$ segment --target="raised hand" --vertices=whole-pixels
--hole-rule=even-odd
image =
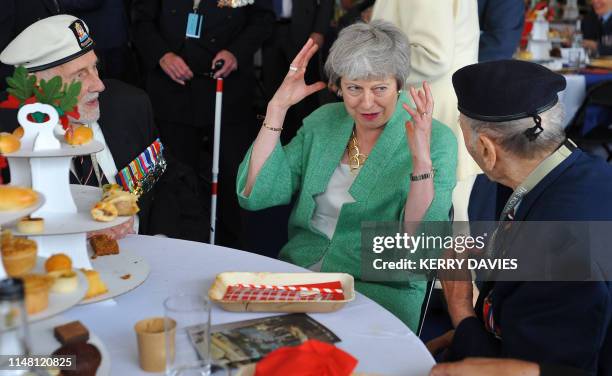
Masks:
[[[415,173],[417,167],[422,167],[428,170],[431,170],[430,142],[431,137],[432,115],[434,103],[429,84],[425,81],[423,84],[423,90],[417,90],[412,87],[410,89],[410,93],[413,99],[416,109],[412,108],[405,103],[402,104],[403,108],[411,115],[412,119],[405,123],[409,147],[412,155],[413,163],[415,167]]]
[[[319,47],[310,37],[304,46],[291,63],[287,75],[271,100],[269,104],[275,107],[286,109],[299,102],[306,97],[326,87],[323,82],[317,82],[310,85],[306,85],[304,77],[308,63]]]

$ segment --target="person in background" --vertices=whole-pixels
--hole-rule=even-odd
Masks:
[[[128,44],[128,18],[123,0],[59,0],[64,13],[71,14],[84,20],[96,34],[91,35],[97,40],[94,48],[100,62],[100,74],[102,78],[113,78],[134,84],[138,82],[136,71]]]
[[[0,52],[20,33],[27,27],[39,20],[50,16],[60,14],[60,5],[57,0],[3,0],[0,6]],[[0,91],[6,90],[6,77],[12,75],[14,67],[0,63]]]
[[[479,43],[478,62],[496,60],[511,59],[519,45],[524,24],[525,14],[525,7],[523,1],[489,0],[478,0],[478,7],[480,30],[481,31]]]
[[[253,108],[253,91],[255,84],[253,64],[254,54],[273,31],[274,15],[270,1],[262,0],[248,1],[132,0],[132,23],[134,44],[144,63],[147,74],[147,89],[152,101],[157,125],[168,149],[182,162],[190,166],[199,174],[207,174],[210,169],[199,161],[204,147],[203,138],[207,137],[212,146],[215,114],[216,78],[223,78],[223,98],[218,203],[218,223],[216,237],[218,244],[242,248],[242,237],[240,209],[234,193],[236,174],[241,159],[248,147],[249,139],[249,128],[255,120]],[[224,66],[211,77],[210,73],[219,61],[224,61]]]
[[[493,194],[487,197],[489,205],[483,205],[472,220],[480,220],[492,210],[499,221],[491,248],[491,258],[512,258],[530,254],[529,264],[520,267],[533,271],[532,278],[522,281],[524,274],[503,274],[503,278],[488,278],[483,281],[475,307],[473,301],[471,280],[442,280],[444,294],[454,329],[431,342],[428,347],[433,354],[447,348],[446,360],[453,361],[471,357],[504,357],[555,364],[577,368],[589,373],[609,375],[612,369],[612,284],[606,280],[608,271],[598,265],[589,265],[589,282],[583,279],[568,281],[570,272],[579,269],[579,261],[594,256],[583,231],[578,239],[570,233],[543,236],[537,227],[521,226],[527,222],[612,221],[612,168],[600,158],[584,153],[565,137],[562,109],[557,94],[566,88],[565,78],[537,64],[515,60],[501,60],[470,65],[459,70],[453,76],[453,84],[457,93],[461,127],[468,150],[491,181]],[[563,276],[556,275],[552,281],[534,281],[538,278],[546,279],[547,273],[565,261]],[[516,244],[520,237],[504,236],[511,229],[518,229],[527,243]]]
[[[105,146],[104,150],[87,156],[73,158],[70,175],[72,183],[100,187],[106,183],[121,183],[118,173],[126,168],[136,159],[141,167],[143,160],[147,159],[147,171],[142,177],[142,181],[148,181],[157,176],[157,183],[139,197],[138,231],[143,234],[163,234],[175,237],[183,235],[176,227],[185,227],[181,217],[182,203],[191,199],[177,173],[180,167],[176,161],[169,158],[169,154],[164,150],[162,159],[159,153],[150,153],[150,147],[158,137],[153,118],[153,110],[148,97],[144,91],[117,80],[100,80],[97,69],[97,58],[93,49],[94,41],[85,22],[70,15],[56,15],[36,22],[19,34],[0,54],[0,61],[11,66],[23,66],[38,79],[48,80],[59,75],[65,84],[74,80],[81,82],[81,91],[78,97],[79,119],[69,117],[70,127],[87,126],[93,130],[93,138]],[[17,109],[1,109],[0,114],[0,131],[11,132],[17,127]],[[133,230],[130,221],[124,226],[111,229],[108,233],[118,238]],[[160,176],[156,175],[164,163],[168,163],[166,171]],[[7,92],[0,92],[0,103],[6,99]],[[133,176],[128,172],[125,176]]]
[[[457,186],[453,195],[454,220],[467,220],[467,209],[471,188],[476,175],[481,171],[465,148],[458,123],[457,99],[452,87],[451,76],[459,68],[477,62],[479,33],[478,18],[478,8],[476,0],[385,0],[374,3],[372,19],[382,19],[393,22],[406,34],[410,41],[410,73],[406,82],[407,86],[417,85],[425,80],[431,84],[432,94],[436,101],[433,117],[448,126],[455,132],[458,142]]]
[[[334,4],[333,0],[274,0],[276,19],[276,25],[273,35],[264,43],[262,51],[262,71],[267,100],[270,100],[283,81],[287,67],[292,60],[309,38],[313,39],[320,50],[323,46],[333,16]],[[289,110],[286,120],[282,139],[284,143],[288,142],[296,133],[303,119],[319,106],[318,97],[314,95],[308,97]],[[318,52],[310,62],[308,67],[306,81],[312,83],[321,80],[320,67],[320,57]]]
[[[428,376],[488,376],[492,375],[499,376],[589,376],[589,373],[579,369],[551,364],[542,364],[512,359],[478,358],[469,358],[459,362],[441,363],[435,365]]]
[[[603,56],[612,55],[612,0],[592,0],[593,12],[588,13],[585,17],[582,23],[582,29],[584,40],[584,46],[594,54]]]
[[[410,55],[408,38],[390,22],[378,20],[370,23],[358,23],[345,28],[332,46],[324,68],[330,83],[338,89],[343,102],[322,106],[305,119],[296,136],[284,148],[279,141],[288,108],[325,87],[323,82],[307,85],[304,80],[309,61],[318,49],[311,38],[290,65],[284,81],[268,104],[266,117],[258,135],[240,167],[237,184],[237,193],[241,205],[247,210],[256,210],[289,203],[293,195],[297,195],[289,223],[289,240],[280,253],[280,259],[317,271],[350,273],[354,276],[356,289],[392,312],[414,331],[417,327],[424,295],[425,281],[379,283],[361,280],[361,224],[365,221],[389,221],[409,223],[448,220],[456,168],[456,139],[449,128],[432,118],[433,100],[428,83],[423,84],[424,92],[410,89],[417,110],[410,108],[403,92],[405,80],[410,71]]]

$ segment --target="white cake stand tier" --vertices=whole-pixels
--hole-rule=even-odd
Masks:
[[[92,259],[93,268],[100,274],[100,278],[107,286],[108,292],[82,301],[78,304],[89,304],[113,298],[126,293],[140,286],[147,278],[150,272],[150,267],[144,258],[137,255],[128,249],[120,249],[120,253],[116,255],[99,256]],[[93,254],[92,250],[89,254]]]
[[[58,211],[46,204],[34,212],[32,216],[41,217],[45,220],[44,231],[38,234],[25,234],[18,232],[15,222],[7,227],[12,230],[14,235],[27,236],[38,243],[38,256],[48,257],[56,253],[65,253],[71,257],[74,267],[91,269],[92,267],[87,251],[87,232],[103,230],[125,223],[131,217],[118,217],[114,220],[109,222],[102,222],[96,221],[91,217],[90,210],[102,197],[102,190],[95,187],[67,184],[70,199],[74,199],[76,211],[66,212]]]

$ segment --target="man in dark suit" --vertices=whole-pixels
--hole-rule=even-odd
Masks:
[[[295,57],[309,38],[313,39],[320,49],[323,47],[333,14],[334,6],[333,0],[273,0],[276,17],[276,26],[272,37],[264,44],[262,52],[262,74],[267,100],[270,100],[284,79],[290,63]],[[290,141],[296,133],[303,119],[319,106],[318,96],[309,96],[290,109],[285,120],[282,138],[283,143]],[[318,52],[310,61],[306,70],[306,83],[313,83],[321,80],[320,65],[320,56]]]
[[[511,59],[519,45],[525,17],[525,6],[523,1],[491,0],[478,0],[479,21],[481,33],[479,44],[479,54],[478,61],[482,62],[494,60]]]
[[[85,156],[81,162],[74,161],[71,176],[74,182],[99,186],[104,183],[119,183],[116,173],[127,166],[151,145],[158,137],[154,122],[152,106],[144,91],[117,80],[100,81],[97,71],[97,58],[93,50],[93,40],[89,35],[89,30],[84,22],[72,16],[57,15],[38,22],[15,38],[0,55],[2,62],[12,65],[23,65],[40,80],[60,76],[63,82],[80,81],[81,87],[78,102],[79,119],[69,118],[70,126],[85,125],[93,129],[94,138],[107,147],[93,157]],[[139,198],[139,232],[146,234],[165,234],[170,236],[194,239],[193,234],[187,234],[177,227],[182,223],[177,213],[182,209],[181,202],[190,198],[184,191],[181,198],[169,186],[184,189],[182,176],[178,171],[181,167],[170,158],[166,158],[167,169],[155,186]],[[0,110],[0,130],[11,132],[17,125],[16,110]],[[164,162],[149,155],[148,175],[159,168]],[[100,175],[91,173],[95,164],[99,167]],[[84,171],[78,171],[77,162],[82,167],[87,166]],[[6,93],[1,93],[1,100],[6,99]],[[195,204],[191,202],[192,209]]]
[[[612,0],[592,0],[593,12],[588,13],[584,18],[582,25],[584,41],[585,47],[601,55],[612,55]]]
[[[583,221],[612,221],[612,168],[602,160],[585,154],[565,139],[561,108],[558,104],[557,93],[565,88],[565,78],[538,65],[520,61],[504,60],[467,66],[454,73],[453,81],[461,114],[460,123],[468,150],[492,182],[484,181],[478,185],[477,192],[488,195],[480,205],[471,208],[471,220],[500,219],[495,238],[490,247],[493,258],[529,257],[528,262],[519,269],[520,273],[527,271],[531,277],[521,281],[519,271],[497,271],[484,279],[475,309],[472,303],[472,281],[444,280],[443,286],[450,316],[455,330],[435,341],[436,348],[448,347],[447,360],[458,360],[468,357],[506,357],[578,368],[589,373],[610,374],[612,341],[612,284],[608,282],[610,270],[594,269],[582,279],[557,274],[552,277],[544,273],[563,265],[566,271],[583,271],[579,267],[596,260],[592,240],[572,227],[553,236],[537,230],[543,228],[542,221]]]
[[[255,52],[272,31],[274,17],[269,1],[257,0],[249,6],[244,0],[240,6],[232,8],[229,1],[153,0],[133,0],[132,26],[135,46],[147,66],[147,89],[154,107],[156,122],[167,147],[181,161],[192,166],[197,172],[204,169],[199,162],[203,135],[212,140],[214,119],[216,84],[209,74],[216,63],[223,59],[224,65],[214,76],[224,77],[219,185],[219,230],[226,229],[217,235],[220,244],[240,246],[240,212],[235,193],[235,183],[238,166],[248,147],[250,139],[248,133],[254,119],[253,108],[253,89],[255,85],[253,58]]]
[[[41,19],[60,13],[60,6],[57,0],[3,0],[0,6],[1,10],[0,15],[0,51],[4,49],[12,39],[33,23]],[[6,90],[6,84],[5,79],[13,73],[13,66],[8,66],[0,63],[0,91]]]

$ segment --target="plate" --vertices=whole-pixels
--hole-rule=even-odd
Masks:
[[[72,146],[60,140],[61,148],[57,149],[34,151],[19,150],[12,153],[6,153],[3,155],[7,158],[42,158],[55,157],[76,156],[87,155],[99,152],[103,150],[104,146],[100,141],[92,140],[91,142],[85,145],[77,146]]]
[[[354,279],[352,275],[344,273],[277,273],[259,272],[255,273],[247,272],[224,272],[217,275],[208,293],[210,299],[225,310],[235,312],[289,312],[320,313],[336,311],[355,298]],[[334,281],[340,281],[345,299],[341,300],[300,301],[270,300],[236,301],[223,299],[228,286],[240,284],[268,285],[285,286],[324,283]]]
[[[71,321],[60,316],[58,316],[51,319],[43,321],[30,325],[30,335],[32,339],[32,353],[36,355],[49,355],[62,345],[55,339],[53,332],[53,328]],[[90,338],[88,342],[94,345],[99,349],[102,358],[101,363],[96,373],[96,376],[107,376],[111,374],[111,359],[108,351],[98,336],[90,330]]]
[[[70,293],[61,293],[49,292],[49,306],[45,310],[28,316],[28,321],[31,322],[37,321],[49,318],[69,309],[79,303],[84,297],[88,287],[87,279],[81,271],[75,270],[76,271],[79,283],[77,289]],[[39,273],[44,273],[45,270],[44,265],[46,258],[39,257],[34,272]]]
[[[112,298],[126,293],[134,289],[143,283],[147,278],[150,272],[150,265],[142,258],[129,250],[120,249],[120,253],[116,255],[100,256],[92,258],[93,252],[88,244],[88,249],[93,269],[99,272],[101,278],[108,288],[107,293],[84,300],[79,304],[88,304],[97,302]],[[128,274],[130,278],[125,278]]]
[[[14,235],[34,236],[51,235],[74,234],[102,230],[122,224],[128,221],[132,217],[128,216],[118,217],[114,220],[109,222],[102,222],[96,221],[91,217],[90,210],[94,205],[102,199],[102,191],[100,188],[83,185],[69,185],[77,209],[77,213],[49,213],[44,215],[44,232],[35,234],[24,234],[17,231],[15,222],[7,226],[12,231]]]
[[[37,202],[30,206],[20,210],[12,211],[0,211],[0,225],[13,222],[35,211],[39,208],[45,203],[45,199],[43,195],[37,192],[38,197]]]

